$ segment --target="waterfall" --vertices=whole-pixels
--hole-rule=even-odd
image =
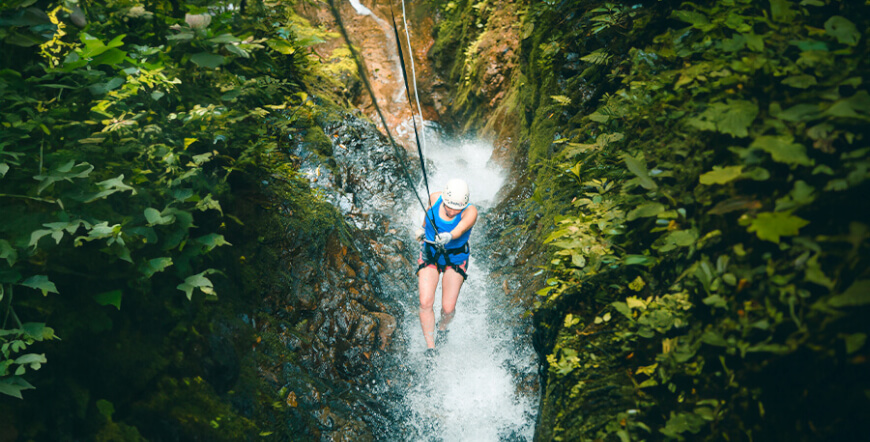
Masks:
[[[536,389],[522,388],[521,379],[536,376],[538,367],[529,336],[515,330],[516,318],[523,313],[510,306],[501,287],[488,277],[489,262],[482,253],[475,255],[476,246],[487,240],[480,228],[470,238],[472,253],[469,265],[469,277],[461,289],[454,318],[445,343],[440,343],[435,356],[427,356],[418,315],[418,295],[416,291],[404,295],[399,342],[392,354],[395,378],[391,380],[390,408],[398,427],[384,435],[383,439],[423,441],[475,441],[532,440],[538,400]],[[427,130],[429,180],[432,192],[441,191],[449,178],[463,178],[469,183],[472,204],[478,207],[480,214],[477,226],[481,225],[506,178],[504,171],[490,161],[492,146],[487,142],[441,140]],[[407,202],[407,231],[411,232],[422,223],[423,212],[416,200]],[[441,287],[439,283],[434,309],[437,319],[441,306]],[[425,194],[425,187],[418,192]]]

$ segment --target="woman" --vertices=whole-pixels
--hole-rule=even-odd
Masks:
[[[445,332],[455,313],[455,308],[461,286],[466,278],[469,255],[468,240],[478,216],[476,207],[468,204],[469,198],[468,184],[462,179],[453,179],[448,182],[444,191],[430,194],[429,208],[426,213],[423,228],[417,231],[417,239],[423,242],[417,270],[420,305],[420,320],[427,348],[434,349],[435,345],[434,335],[435,321],[433,307],[439,275],[443,273],[442,281],[442,304],[441,315],[438,327],[439,332]]]

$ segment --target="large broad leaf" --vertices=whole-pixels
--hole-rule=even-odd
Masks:
[[[214,69],[225,63],[225,57],[223,56],[206,52],[201,52],[191,56],[191,61],[197,65],[201,67],[209,68]]]
[[[22,399],[21,391],[36,388],[19,376],[11,376],[11,377],[0,379],[0,393]]]
[[[0,239],[0,259],[5,259],[10,267],[16,263],[18,255],[16,250],[8,241]]]
[[[48,277],[44,275],[34,275],[19,284],[24,286],[39,290],[46,296],[49,292],[55,293],[59,293],[58,292],[54,283],[48,280]]]
[[[718,102],[709,104],[707,107],[698,117],[687,120],[688,124],[700,130],[712,130],[738,137],[744,137],[748,136],[748,129],[759,113],[759,109],[756,103],[744,100],[728,100],[727,103]]]
[[[620,156],[624,161],[629,171],[636,175],[641,186],[649,190],[655,190],[658,186],[651,178],[645,166],[638,160],[628,154],[624,154]]]
[[[272,49],[285,55],[290,55],[295,53],[296,49],[293,45],[285,40],[281,39],[270,39],[266,41],[268,46]]]
[[[630,221],[638,218],[655,216],[661,213],[665,210],[665,206],[660,203],[647,203],[639,206],[629,212],[626,219]]]
[[[854,283],[841,294],[832,297],[827,301],[831,306],[836,307],[862,306],[865,305],[870,304],[870,280],[859,280]]]
[[[857,29],[854,23],[847,19],[841,16],[834,16],[825,21],[825,30],[827,34],[835,38],[839,42],[851,46],[856,46],[860,40],[861,34]]]
[[[139,271],[147,278],[149,278],[158,272],[161,272],[173,264],[173,260],[169,257],[162,257],[153,259],[147,261],[141,265]]]
[[[149,207],[144,210],[144,215],[149,226],[158,225],[168,225],[173,223],[176,218],[173,214],[169,213],[165,216],[155,209]]]
[[[749,147],[763,150],[769,153],[772,157],[774,161],[792,165],[800,165],[811,166],[816,163],[806,155],[806,148],[801,144],[795,143],[793,137],[789,136],[772,136],[767,135],[757,137]]]
[[[86,178],[95,167],[85,161],[76,165],[74,160],[70,160],[44,175],[37,175],[33,177],[36,181],[42,181],[37,190],[37,194],[39,194],[53,183],[65,180],[71,182],[75,178]]]
[[[857,92],[851,97],[837,101],[822,114],[826,116],[830,116],[848,118],[857,118],[866,120],[870,120],[870,95],[865,89]]]
[[[786,212],[767,212],[761,213],[752,221],[747,230],[750,232],[755,232],[758,237],[763,240],[771,241],[778,244],[781,236],[794,236],[799,234],[799,229],[809,224],[810,222],[799,217],[791,215],[790,211]]]
[[[136,192],[134,188],[123,183],[124,175],[122,174],[117,177],[97,183],[97,185],[101,190],[95,193],[84,196],[84,202],[89,203],[101,198],[105,198],[108,196],[120,191],[131,191],[132,196],[136,194]]]
[[[741,176],[743,168],[742,164],[737,166],[728,166],[724,167],[714,166],[712,171],[706,173],[700,176],[699,180],[701,184],[709,185],[712,184],[725,184]]]
[[[688,230],[679,230],[668,233],[662,240],[663,244],[658,248],[660,252],[667,252],[675,249],[678,247],[687,247],[693,245],[698,239],[698,234],[693,228]]]
[[[216,247],[226,245],[232,245],[227,241],[226,241],[223,235],[215,233],[211,233],[195,239],[196,242],[202,244],[203,248],[202,252],[204,253],[210,251]]]

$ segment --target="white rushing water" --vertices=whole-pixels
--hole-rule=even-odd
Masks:
[[[461,289],[454,319],[450,325],[446,343],[440,344],[435,357],[424,356],[426,347],[419,322],[417,293],[409,294],[401,327],[407,347],[406,354],[400,356],[411,373],[403,399],[405,440],[422,441],[426,440],[469,441],[532,440],[538,398],[518,386],[517,366],[525,374],[536,371],[534,353],[528,338],[516,339],[511,321],[505,321],[506,315],[518,315],[523,312],[511,312],[503,290],[488,278],[487,263],[474,254],[475,244],[481,240],[479,228],[470,238],[472,253],[469,265],[469,277]],[[492,145],[484,142],[446,142],[434,136],[427,136],[429,184],[431,192],[441,191],[450,178],[463,178],[469,183],[471,203],[483,211],[494,203],[495,197],[505,180],[505,172],[491,161]],[[423,209],[415,201],[408,211],[408,231],[412,232],[423,220]],[[434,309],[437,320],[441,308],[439,283]],[[424,196],[426,191],[421,182],[420,194]]]

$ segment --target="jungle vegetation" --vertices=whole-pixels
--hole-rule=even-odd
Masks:
[[[270,433],[271,424],[292,432],[296,426],[280,424],[273,414],[290,408],[276,392],[257,391],[253,381],[237,384],[238,376],[254,379],[252,363],[240,368],[236,354],[250,348],[251,332],[237,317],[252,314],[267,285],[255,267],[265,265],[252,256],[274,233],[277,223],[249,209],[253,201],[274,199],[295,218],[281,227],[312,248],[320,247],[340,219],[288,162],[281,148],[300,131],[305,136],[317,116],[337,107],[342,87],[309,48],[331,36],[295,14],[289,1],[157,1],[11,0],[0,5],[0,438],[135,440],[158,434],[233,441]],[[234,400],[230,386],[249,387]],[[214,333],[215,323],[226,329],[221,337]],[[255,410],[271,418],[251,418]],[[238,342],[224,342],[234,332]]]
[[[840,0],[598,1],[594,0],[438,1],[438,35],[431,55],[453,90],[452,119],[510,138],[522,192],[532,195],[509,208],[526,214],[505,232],[530,234],[540,267],[518,269],[541,283],[528,300],[545,379],[537,437],[544,440],[849,440],[859,433],[870,408],[867,335],[870,288],[867,195],[870,175],[867,2]],[[201,311],[246,300],[244,254],[229,252],[261,239],[236,201],[280,173],[288,201],[314,201],[294,229],[316,239],[335,215],[281,157],[281,143],[297,124],[309,124],[329,96],[341,102],[336,76],[320,75],[308,47],[328,37],[296,16],[287,2],[251,1],[9,0],[0,7],[0,387],[1,410],[39,410],[38,400],[62,400],[70,416],[36,416],[26,436],[44,438],[52,424],[103,440],[141,439],[140,430],[161,420],[145,411],[129,424],[112,422],[117,412],[130,413],[130,395],[153,387],[172,394],[153,395],[141,408],[165,410],[206,437],[228,440],[272,433],[236,411],[244,406],[281,408],[284,399],[248,391],[254,406],[215,401],[214,386],[202,381],[196,347],[165,342],[203,342]],[[514,55],[498,96],[489,88],[485,50]],[[310,143],[331,146],[322,131],[309,132]],[[268,414],[275,426],[294,421]],[[517,41],[503,53],[496,41]]]
[[[547,373],[536,437],[547,440],[852,440],[862,433],[860,422],[870,409],[867,336],[870,307],[870,229],[866,197],[870,175],[868,5],[865,1],[816,0],[622,1],[559,0],[500,2],[438,2],[443,18],[435,49],[456,89],[453,111],[471,120],[466,127],[487,127],[492,134],[516,139],[515,162],[526,177],[519,182],[533,196],[508,209],[526,211],[526,221],[506,231],[531,233],[538,245],[540,284],[529,302],[536,327],[536,345]],[[520,43],[503,98],[495,106],[480,85],[491,78],[492,41],[518,39]]]

